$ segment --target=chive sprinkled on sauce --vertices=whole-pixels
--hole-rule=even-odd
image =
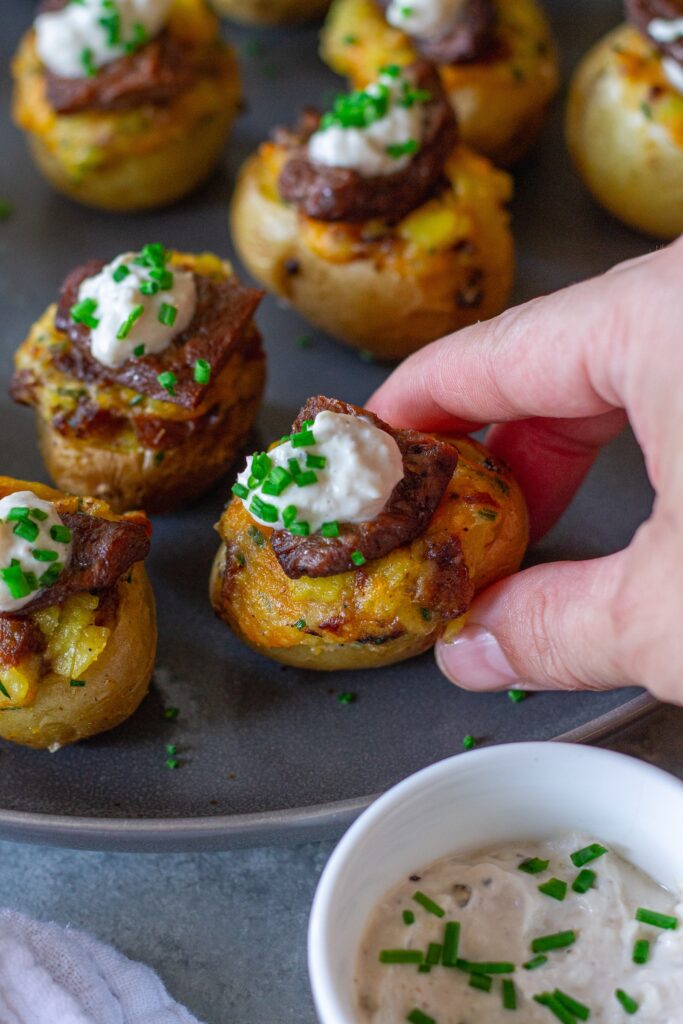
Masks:
[[[503,1008],[507,1010],[517,1010],[517,996],[515,984],[511,979],[504,979],[502,983],[502,996]]]
[[[469,987],[485,992],[490,992],[492,985],[492,978],[486,975],[474,973],[470,975],[468,982]]]
[[[515,965],[510,962],[474,962],[463,959],[458,959],[456,965],[459,969],[467,973],[482,974],[488,975],[513,973],[515,970]]]
[[[412,925],[415,921],[415,916],[412,910],[404,910],[402,916],[403,923],[406,925]],[[341,693],[339,696],[342,697]]]
[[[528,858],[520,863],[518,866],[518,870],[533,875],[542,873],[548,869],[550,862],[551,861],[538,858]]]
[[[118,340],[125,340],[128,336],[134,324],[142,315],[144,311],[144,307],[140,304],[134,306],[128,316],[119,327],[116,336]]]
[[[165,302],[161,304],[158,314],[158,319],[161,324],[172,327],[175,323],[178,311],[176,307],[171,304]]]
[[[557,878],[553,878],[538,886],[538,890],[545,895],[560,902],[565,900],[567,892],[567,883]]]
[[[445,917],[445,910],[424,893],[418,890],[413,894],[412,899],[420,905],[428,912],[440,918]]]
[[[639,1003],[629,995],[623,989],[616,989],[615,996],[627,1014],[632,1015],[636,1013],[639,1008]]]
[[[649,961],[651,944],[647,939],[640,939],[635,942],[632,957],[633,962],[638,965],[644,965]]]
[[[445,924],[442,952],[442,965],[448,967],[453,967],[457,966],[460,934],[460,922],[450,921]]]
[[[591,1015],[590,1009],[586,1006],[560,990],[556,988],[552,994],[554,999],[575,1017],[582,1021],[588,1021]]]
[[[70,529],[64,525],[53,525],[50,529],[50,537],[56,542],[65,544],[69,544],[72,538],[72,533]]]
[[[437,942],[430,942],[427,951],[425,959],[427,964],[434,966],[440,963],[442,952],[442,945]]]
[[[678,920],[676,917],[664,914],[644,908],[638,908],[635,916],[637,921],[658,928],[665,930],[676,930],[678,926]]]
[[[572,884],[572,890],[579,894],[586,894],[590,889],[594,887],[596,879],[596,873],[589,869],[582,869]]]
[[[418,950],[396,949],[387,949],[380,951],[379,961],[384,964],[418,964],[424,962],[424,955],[422,951]]]
[[[469,751],[475,748],[476,744],[476,740],[474,736],[468,733],[463,739],[463,748],[465,751]]]
[[[436,1021],[431,1017],[416,1008],[407,1015],[406,1020],[411,1024],[436,1024]]]
[[[14,527],[12,532],[16,535],[29,542],[35,541],[39,535],[39,527],[33,522],[28,519],[23,519],[18,521]],[[52,536],[52,530],[57,529],[54,526],[51,531]]]
[[[574,865],[579,868],[601,857],[609,851],[605,847],[598,843],[594,843],[586,847],[571,854],[571,859]]]
[[[201,359],[197,359],[194,366],[194,378],[195,382],[204,385],[208,384],[211,378],[211,367],[207,360]]]
[[[526,970],[535,970],[545,965],[548,961],[548,957],[544,955],[539,955],[528,961],[523,964],[523,968]]]
[[[554,995],[550,992],[538,994],[533,997],[536,1002],[544,1006],[563,1024],[576,1024],[576,1019],[572,1013],[556,999]]]
[[[531,944],[531,949],[533,953],[543,953],[568,947],[576,941],[576,933],[573,929],[551,934],[534,939]]]
[[[321,529],[321,536],[329,538],[338,537],[340,533],[339,523],[335,520],[329,522],[323,523]]]

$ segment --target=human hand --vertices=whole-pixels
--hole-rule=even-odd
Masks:
[[[436,644],[437,663],[449,678],[469,690],[606,688],[645,684],[658,698],[683,704],[683,244],[683,238],[667,248],[618,266],[603,276],[531,302],[430,345],[404,362],[375,394],[367,406],[393,425],[435,431],[464,432],[492,422],[486,444],[510,465],[528,500],[533,539],[547,532],[571,500],[601,447],[620,432],[628,418],[644,453],[656,499],[650,519],[640,527],[627,550],[590,561],[552,563],[527,569],[489,588],[474,600],[466,627],[453,642]]]

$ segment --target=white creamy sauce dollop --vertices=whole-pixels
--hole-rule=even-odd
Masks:
[[[190,324],[196,309],[196,286],[192,273],[172,267],[168,268],[169,280],[162,279],[160,289],[153,294],[142,293],[160,282],[154,282],[154,273],[158,268],[142,266],[135,262],[140,253],[125,253],[106,265],[98,274],[83,281],[78,292],[79,303],[89,300],[95,303],[91,314],[97,324],[90,329],[90,342],[92,354],[97,361],[110,368],[120,367],[129,358],[159,353],[168,347],[172,340]],[[122,277],[121,266],[128,272]]]
[[[385,115],[363,127],[346,127],[339,124],[332,124],[313,133],[308,144],[308,156],[312,162],[329,166],[354,169],[363,176],[368,177],[392,174],[405,168],[419,149],[423,137],[424,117],[421,102],[404,103],[406,80],[402,75],[381,74],[378,82],[369,85],[365,91],[372,96],[378,96],[386,90],[388,103]],[[400,152],[407,145],[408,151]]]
[[[648,33],[656,42],[663,43],[667,43],[674,42],[683,38],[683,17],[669,20],[660,18],[653,19],[648,25]]]
[[[518,1019],[526,1024],[549,1024],[556,1019],[547,1007],[534,1002],[534,995],[559,990],[591,1009],[590,1024],[622,1024],[631,1019],[642,1024],[680,1024],[683,1004],[683,907],[680,894],[674,895],[610,851],[585,866],[596,873],[595,886],[582,895],[571,889],[580,869],[572,864],[570,854],[591,844],[591,838],[573,835],[543,843],[515,844],[469,858],[447,857],[416,873],[419,880],[408,880],[393,889],[373,910],[359,949],[355,977],[359,1024],[397,1024],[416,1008],[439,1024],[507,1024]],[[458,957],[476,963],[513,963],[514,972],[492,977],[490,992],[472,989],[467,971],[438,965],[420,974],[415,964],[380,964],[380,950],[427,950],[429,943],[442,943],[448,921],[460,922]],[[546,953],[547,961],[534,969],[523,968],[535,957],[530,945],[534,939],[572,930],[577,936],[571,945]],[[639,906],[678,918],[678,927],[670,932],[636,921]],[[541,893],[537,887],[555,877],[568,883],[566,898],[561,902]],[[502,1007],[502,978],[513,980],[517,998],[517,1015]],[[634,943],[642,938],[650,941],[650,959],[644,966],[633,963]],[[518,865],[528,857],[551,861],[547,870],[537,874],[525,874]],[[442,919],[427,911],[412,898],[416,890],[424,893],[445,911]],[[635,1016],[628,1016],[614,993],[620,988],[639,1004]],[[414,924],[404,923],[404,910],[414,914]]]
[[[296,522],[308,524],[311,534],[319,531],[324,524],[332,522],[356,523],[373,519],[383,510],[395,487],[404,476],[402,456],[395,439],[366,419],[323,410],[316,416],[310,430],[315,442],[299,448],[291,441],[285,441],[267,454],[273,465],[290,472],[290,460],[297,460],[301,473],[314,473],[315,481],[298,487],[296,478],[278,495],[265,494],[260,487],[249,488],[255,456],[248,457],[246,469],[238,476],[238,484],[251,492],[241,499],[253,518],[264,525],[283,529],[283,512],[293,505],[296,509]],[[277,522],[264,518],[254,508],[254,496],[277,509]],[[325,465],[311,468],[310,461],[316,462],[322,458]]]
[[[669,82],[675,90],[683,94],[683,67],[673,58],[664,56],[662,59],[662,68]]]
[[[62,9],[38,15],[34,22],[37,50],[42,61],[53,73],[68,78],[80,78],[123,56],[159,33],[167,22],[172,0],[78,0],[69,3]]]
[[[391,0],[386,11],[386,20],[393,26],[415,37],[426,39],[442,35],[454,25],[465,4],[465,0]]]
[[[73,545],[70,532],[64,525],[53,503],[39,498],[32,491],[18,491],[0,499],[0,612],[11,613],[19,611],[48,586],[52,585],[71,561]]]

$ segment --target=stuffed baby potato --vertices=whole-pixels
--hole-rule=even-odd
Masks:
[[[151,525],[141,512],[116,517],[103,501],[68,496],[43,485],[0,477],[0,737],[32,747],[54,749],[117,726],[134,712],[147,692],[154,664],[157,641],[154,598],[143,564],[150,547]]]
[[[456,112],[464,143],[501,165],[510,165],[524,156],[539,134],[558,85],[558,60],[547,20],[536,0],[416,0],[408,5],[399,0],[334,0],[322,37],[322,57],[336,72],[348,76],[357,88],[373,80],[379,67],[390,62],[406,65],[422,56],[436,63],[446,93]]]
[[[276,25],[308,21],[322,16],[329,5],[329,0],[212,0],[214,6],[218,12],[245,24],[264,25]]]
[[[683,4],[671,0],[629,0],[627,7],[631,23],[616,29],[589,52],[576,72],[571,89],[567,114],[567,137],[569,148],[579,173],[598,202],[626,224],[658,238],[671,239],[683,232]]]
[[[323,670],[381,667],[419,654],[430,648],[442,633],[459,631],[474,593],[518,569],[528,540],[526,507],[521,492],[507,469],[470,438],[437,438],[409,430],[393,430],[371,413],[340,401],[319,397],[308,400],[293,425],[293,433],[266,452],[250,457],[218,526],[221,542],[211,578],[211,599],[216,613],[251,647],[270,658],[299,667]]]
[[[140,507],[165,512],[202,494],[229,468],[254,422],[265,380],[265,360],[260,337],[252,318],[262,293],[240,285],[228,264],[214,256],[172,253],[153,243],[136,253],[122,254],[109,263],[91,260],[67,276],[58,304],[48,307],[17,352],[11,390],[14,399],[35,409],[39,446],[49,473],[60,488],[81,495],[94,494],[107,501],[118,511]]]
[[[13,65],[15,84],[13,107],[15,121],[26,133],[37,165],[51,185],[79,202],[113,211],[130,211],[165,205],[187,194],[210,173],[223,147],[242,98],[236,55],[220,38],[218,20],[202,0],[43,0],[33,27],[23,38]]]
[[[295,130],[281,129],[250,158],[240,173],[232,204],[232,233],[238,251],[252,274],[316,325],[338,339],[382,359],[398,360],[438,337],[503,310],[514,276],[514,255],[507,208],[512,188],[509,176],[458,143],[455,120],[434,72],[422,62],[404,70],[394,65],[385,68],[373,87],[338,98],[333,111],[322,118],[309,109]]]

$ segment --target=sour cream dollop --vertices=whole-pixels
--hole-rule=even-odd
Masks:
[[[143,249],[141,253],[129,252],[117,257],[97,274],[83,281],[78,291],[78,305],[71,310],[72,318],[85,317],[84,322],[91,327],[90,342],[93,358],[109,368],[119,367],[128,359],[161,352],[190,324],[196,310],[196,286],[192,273],[175,268],[167,269],[165,257],[154,259],[145,256],[146,250],[159,251],[161,247],[154,246]]]
[[[308,156],[313,163],[356,170],[361,176],[370,177],[392,174],[406,167],[420,147],[422,141],[424,121],[422,101],[405,102],[406,90],[413,87],[397,69],[397,74],[381,74],[378,81],[368,86],[364,94],[378,100],[385,112],[361,128],[335,123],[322,127],[311,136],[308,145]]]
[[[63,523],[53,503],[39,498],[32,491],[17,491],[0,500],[0,612],[10,613],[19,611],[45,589],[55,583],[62,571],[70,564],[73,546],[71,532]]]
[[[393,26],[415,37],[426,39],[440,36],[453,26],[464,6],[464,0],[410,0],[409,4],[402,0],[392,0],[386,11],[386,20]]]
[[[655,18],[648,25],[648,33],[656,42],[663,43],[671,43],[683,38],[683,17],[668,20],[670,19]]]
[[[167,22],[172,0],[79,0],[65,4],[64,8],[38,15],[34,21],[37,51],[42,61],[53,73],[66,78],[80,78],[93,73],[98,69],[139,47],[159,33]]]
[[[264,484],[262,455],[249,456],[246,468],[238,477],[237,492],[246,491],[240,498],[252,517],[261,524],[279,529],[295,523],[306,523],[311,534],[319,531],[325,523],[357,523],[373,519],[383,510],[394,488],[404,476],[402,456],[395,439],[366,419],[326,410],[318,413],[312,425],[270,451],[266,457],[276,472],[269,468]],[[291,477],[279,494],[267,493],[285,482],[278,470],[286,472]],[[275,510],[263,515],[261,502]],[[294,507],[297,515],[290,519],[285,512]],[[269,488],[268,479],[281,481]],[[255,473],[262,476],[256,483]]]

